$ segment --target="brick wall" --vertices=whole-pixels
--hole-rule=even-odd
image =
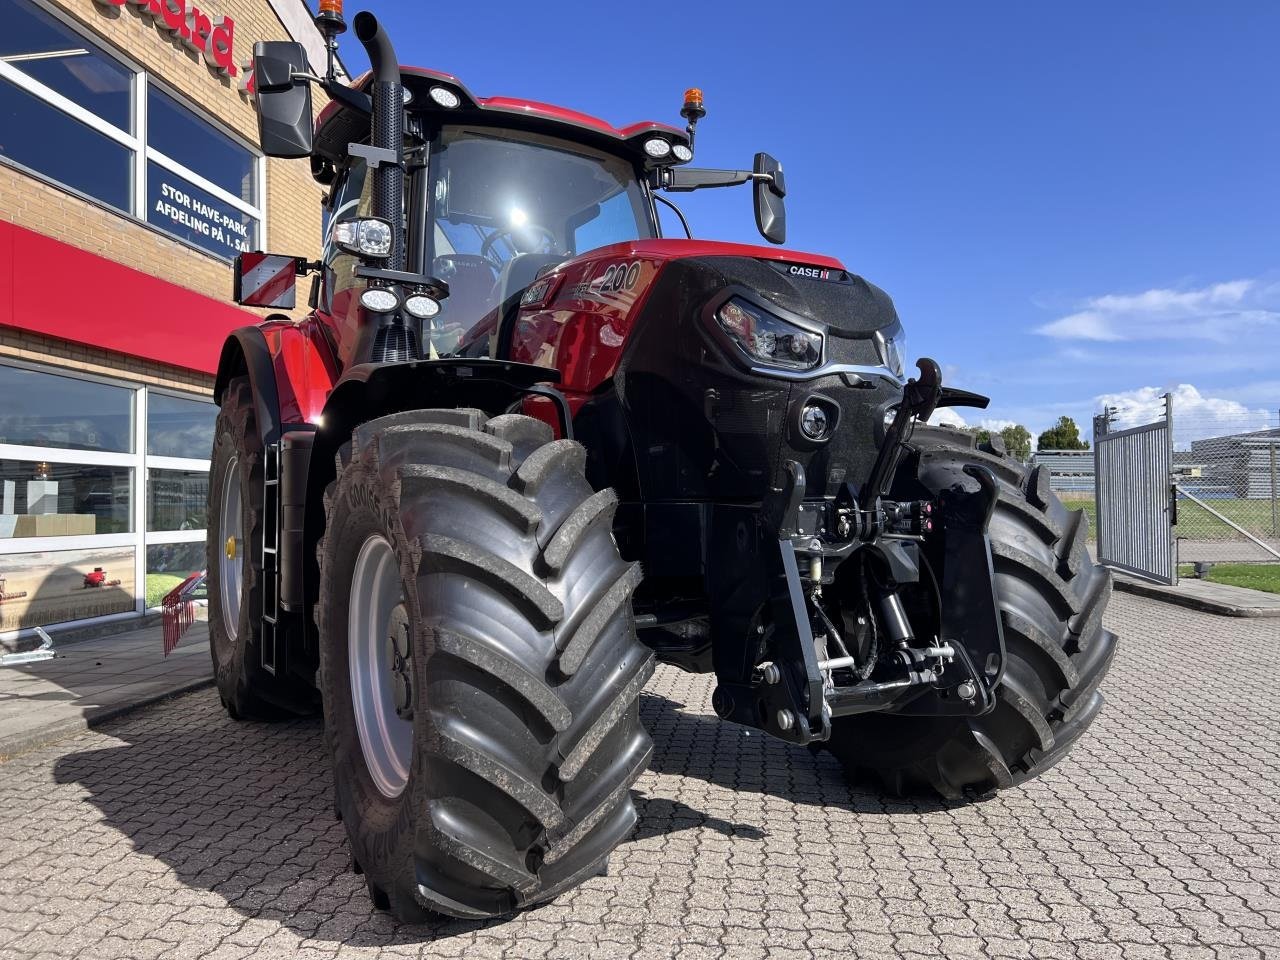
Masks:
[[[146,360],[87,345],[73,343],[0,325],[0,359],[11,358],[86,373],[212,396],[213,377],[203,373]]]
[[[201,0],[196,5],[214,20],[224,16],[233,19],[237,76],[223,77],[130,6],[118,7],[89,0],[56,0],[56,5],[113,49],[177,91],[192,106],[215,117],[250,143],[256,142],[257,128],[253,104],[242,88],[254,41],[291,39],[266,0]],[[230,301],[233,275],[229,263],[185,244],[113,210],[109,210],[5,166],[0,166],[0,218],[216,299]],[[317,258],[320,254],[322,188],[311,179],[307,162],[267,159],[266,250]],[[183,389],[211,390],[211,379],[205,375],[0,326],[0,354]],[[300,288],[296,317],[306,314],[306,282]],[[323,106],[324,96],[315,91],[316,112]]]

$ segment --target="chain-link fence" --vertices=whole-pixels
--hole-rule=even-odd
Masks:
[[[1177,392],[1172,396],[1173,477],[1178,493],[1175,533],[1180,562],[1280,562],[1280,412],[1274,404],[1268,409],[1247,409],[1237,404],[1208,402],[1180,403]],[[1050,468],[1052,487],[1071,509],[1084,509],[1089,516],[1091,540],[1097,530],[1093,452],[1089,451],[1040,451],[1031,459]],[[1164,397],[1103,409],[1113,431],[1164,419]]]
[[[1179,493],[1176,531],[1181,561],[1280,561],[1280,414],[1273,409],[1268,412],[1195,410],[1181,414],[1174,408],[1174,479]]]

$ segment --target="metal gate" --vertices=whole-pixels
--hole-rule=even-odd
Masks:
[[[1173,527],[1176,522],[1176,494],[1172,479],[1171,397],[1165,394],[1165,418],[1156,422],[1115,432],[1110,431],[1114,411],[1108,409],[1094,420],[1095,454],[1095,485],[1098,559],[1102,564],[1146,579],[1171,585],[1177,583],[1177,561]]]

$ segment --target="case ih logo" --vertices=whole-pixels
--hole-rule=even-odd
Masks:
[[[796,265],[791,265],[788,272],[792,275],[822,280],[827,280],[831,278],[831,270],[824,268],[811,267]]]
[[[183,0],[95,0],[104,7],[128,7],[141,16],[154,20],[159,28],[172,35],[175,41],[201,54],[210,67],[224,76],[235,77],[238,72],[233,55],[234,21],[228,17],[222,17],[215,21],[195,5]]]

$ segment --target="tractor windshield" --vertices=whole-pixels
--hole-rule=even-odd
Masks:
[[[604,245],[656,236],[651,210],[634,166],[628,160],[578,144],[527,132],[489,127],[445,127],[433,149],[430,170],[431,274],[450,283],[450,291],[433,337],[447,351],[448,331],[461,334],[534,281],[539,272],[570,257]]]

